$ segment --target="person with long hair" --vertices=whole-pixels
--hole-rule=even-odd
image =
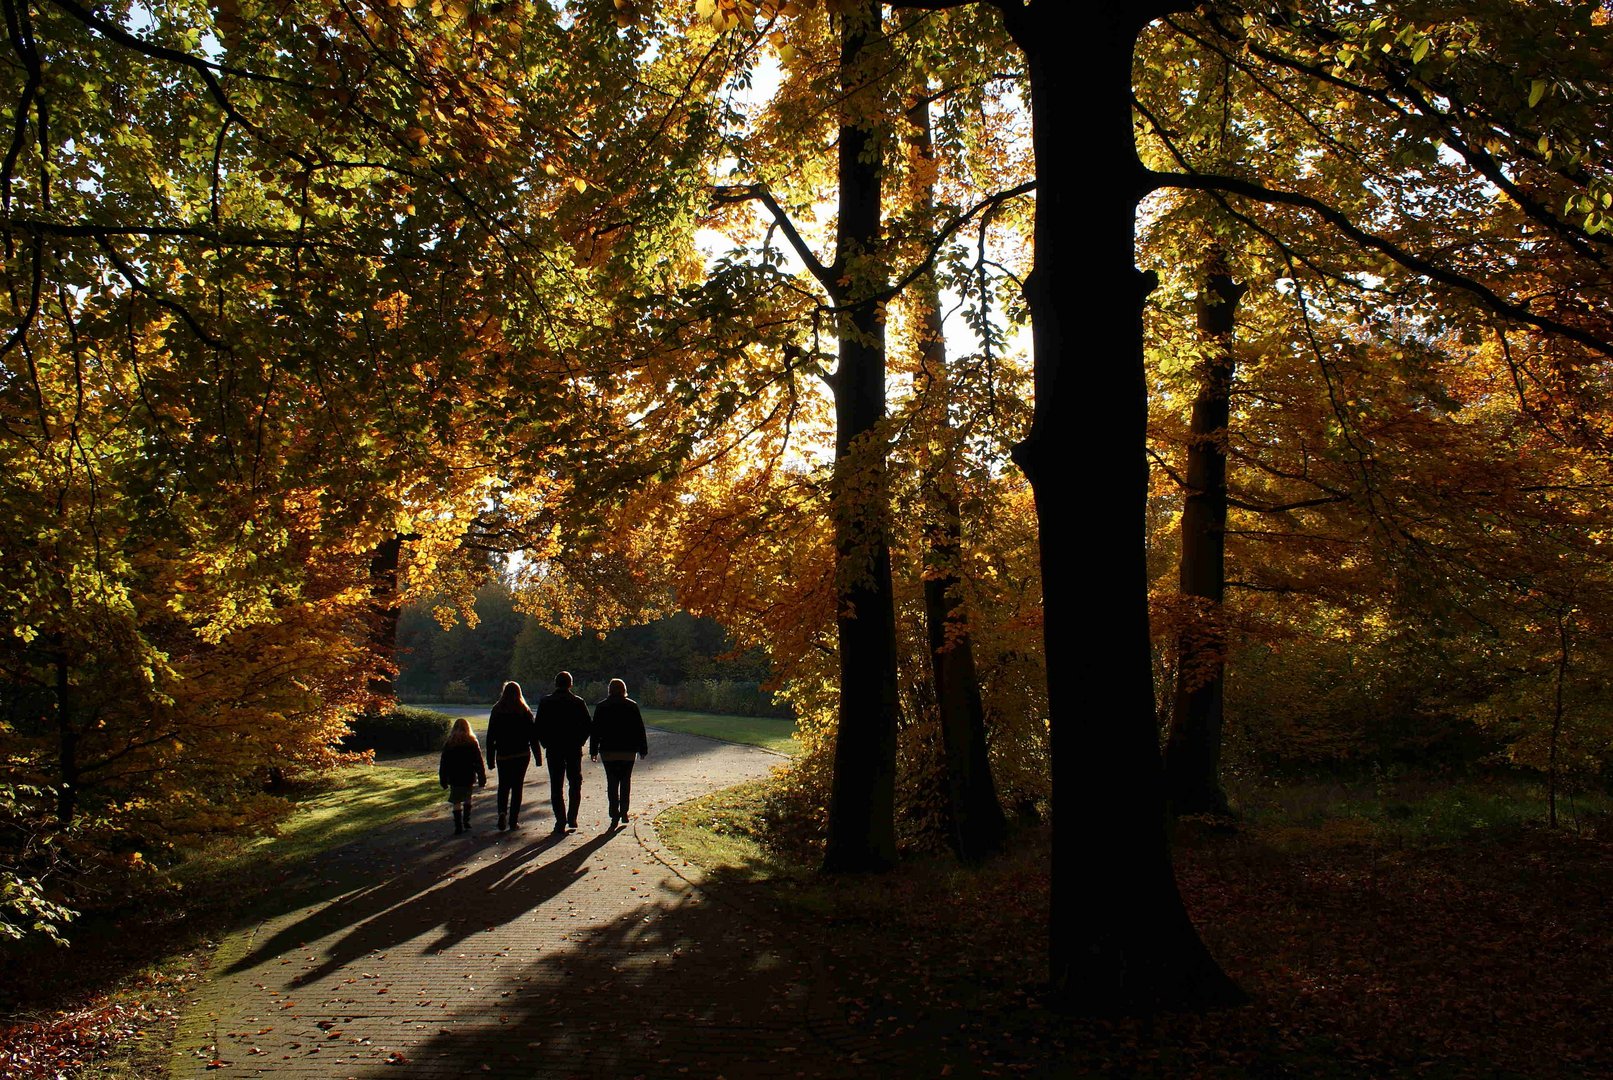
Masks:
[[[472,785],[486,787],[486,779],[481,748],[467,718],[459,717],[454,723],[441,752],[439,771],[440,786],[448,789],[450,802],[453,807],[454,831],[457,836],[471,831],[470,817]]]
[[[598,761],[603,756],[607,783],[607,793],[611,830],[628,821],[631,780],[635,757],[644,758],[648,753],[647,733],[639,705],[628,696],[625,681],[618,678],[609,681],[607,698],[596,705],[593,711],[589,750],[591,760]]]
[[[534,725],[534,715],[524,698],[520,685],[514,681],[504,683],[500,698],[490,713],[486,744],[487,765],[498,774],[497,802],[498,826],[501,831],[518,827],[525,773],[534,753],[539,766],[544,762]]]

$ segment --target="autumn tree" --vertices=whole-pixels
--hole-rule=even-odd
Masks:
[[[621,358],[619,327],[638,316],[627,301],[680,270],[661,238],[679,235],[704,146],[698,114],[670,120],[659,93],[638,82],[644,41],[598,11],[471,11],[461,6],[339,8],[182,5],[138,17],[62,3],[9,8],[7,92],[15,119],[0,175],[10,321],[0,393],[7,516],[0,588],[15,628],[3,647],[8,777],[51,799],[60,826],[94,829],[91,847],[125,861],[219,827],[239,827],[278,812],[257,790],[266,771],[328,766],[345,719],[387,670],[385,619],[396,595],[462,589],[486,570],[486,547],[544,549],[580,486],[641,480],[669,443],[668,427],[600,404],[621,380],[666,380]],[[661,186],[624,182],[651,170]],[[656,449],[634,454],[631,431]]]
[[[958,435],[951,420],[955,381],[949,368],[940,290],[934,272],[922,275],[913,287],[918,313],[916,333],[919,367],[914,393],[927,413],[927,443],[920,452],[921,511],[925,529],[924,594],[926,631],[939,725],[953,849],[965,860],[975,861],[1001,848],[1007,827],[994,783],[986,738],[985,710],[978,677],[968,611],[961,593],[964,538],[959,488],[962,481]],[[914,208],[920,214],[934,214],[935,150],[931,117],[931,93],[927,84],[906,113],[912,131],[906,138]]]
[[[1594,214],[1578,227],[1555,214],[1547,204],[1590,205],[1599,167],[1582,150],[1589,128],[1570,134],[1564,125],[1598,123],[1593,114],[1551,110],[1551,95],[1597,97],[1599,80],[1565,76],[1590,71],[1606,39],[1589,7],[1563,5],[1559,19],[1532,23],[1525,33],[1504,9],[1427,22],[1416,9],[1312,12],[1300,7],[1237,22],[1212,6],[1201,17],[1172,17],[1152,33],[1149,50],[1162,59],[1139,103],[1151,143],[1163,149],[1161,169],[1184,167],[1225,181],[1196,177],[1186,183],[1212,193],[1206,212],[1252,256],[1255,278],[1280,277],[1284,295],[1268,294],[1304,332],[1298,351],[1328,394],[1316,423],[1307,430],[1290,400],[1286,430],[1246,459],[1258,488],[1241,498],[1245,510],[1273,514],[1280,522],[1241,535],[1302,538],[1291,511],[1328,505],[1331,542],[1361,545],[1340,566],[1400,567],[1427,583],[1440,573],[1471,582],[1479,564],[1434,557],[1453,536],[1432,543],[1427,523],[1450,512],[1428,504],[1428,492],[1457,493],[1447,479],[1393,473],[1387,461],[1416,462],[1389,449],[1416,431],[1424,461],[1467,461],[1457,469],[1495,469],[1486,448],[1433,437],[1423,418],[1474,409],[1440,355],[1488,356],[1518,375],[1519,405],[1559,441],[1597,411],[1583,396],[1576,399],[1577,420],[1544,416],[1522,390],[1533,378],[1528,350],[1513,348],[1517,324],[1534,325],[1533,347],[1547,354],[1599,349],[1606,318],[1582,300],[1565,319],[1553,305],[1518,302],[1540,278],[1516,264],[1514,244],[1534,246],[1571,294],[1604,274]],[[1520,495],[1538,482],[1490,473],[1487,514],[1500,513],[1543,526],[1553,508]],[[1228,129],[1263,149],[1258,176],[1221,152]],[[1263,572],[1244,569],[1242,587],[1291,589],[1275,563]],[[1274,398],[1273,384],[1252,380],[1242,393],[1253,409]],[[1558,126],[1556,138],[1575,148],[1552,161],[1552,139],[1533,129],[1541,121]],[[1212,753],[1196,754],[1198,790],[1213,786]],[[1203,69],[1226,72],[1208,94],[1188,87]],[[1353,369],[1357,362],[1385,365],[1368,392]],[[1297,445],[1321,452],[1307,461],[1284,451]],[[1545,69],[1563,80],[1526,78],[1520,71]],[[1420,583],[1408,595],[1445,594]],[[1375,355],[1363,333],[1386,342]]]
[[[801,312],[795,340],[784,342],[781,369],[809,372],[828,366],[818,343],[834,324],[837,367],[826,380],[837,409],[836,438],[845,443],[836,451],[842,475],[825,509],[841,532],[840,589],[865,574],[865,545],[861,526],[848,530],[843,525],[866,513],[887,519],[890,496],[885,454],[897,433],[918,429],[915,440],[929,439],[937,418],[957,404],[932,393],[929,412],[903,411],[886,419],[885,375],[860,383],[847,377],[862,370],[859,343],[885,337],[889,322],[910,338],[922,338],[926,332],[893,308],[929,270],[937,252],[963,227],[1026,189],[1023,184],[990,194],[972,206],[949,200],[944,207],[918,205],[916,191],[910,193],[897,178],[910,171],[900,156],[884,152],[876,170],[848,171],[889,140],[900,119],[889,71],[932,69],[948,48],[961,55],[972,45],[973,23],[939,36],[929,34],[935,18],[873,23],[871,46],[883,62],[876,85],[868,85],[861,68],[847,67],[844,34],[863,16],[824,18],[817,10],[769,25],[757,39],[773,45],[784,62],[784,83],[760,113],[751,136],[736,140],[736,155],[749,182],[731,182],[719,189],[719,206],[747,211],[756,202],[768,234],[759,243],[734,255],[758,260],[750,265],[765,274],[788,259],[804,268],[798,280],[821,300]],[[861,799],[847,795],[867,787],[862,772],[883,759],[876,792],[895,782],[897,744],[894,708],[889,712],[888,739],[877,755],[857,750],[859,734],[851,729],[852,713],[842,708],[834,743],[837,759],[831,806],[848,808],[848,813],[830,812],[829,864],[861,862],[871,866],[888,862],[893,848],[873,860],[843,858],[841,835],[863,835]],[[862,282],[862,259],[842,259],[866,239],[847,245],[847,228],[860,221],[876,223],[877,259],[889,285]],[[885,689],[897,693],[898,651],[895,640],[883,654],[841,642],[830,655],[854,671],[877,658],[890,680]],[[834,219],[836,262],[815,254],[821,244],[813,207],[829,182],[839,194],[840,208]],[[837,637],[875,631],[889,602],[865,597],[842,605],[843,616],[858,611],[857,622],[837,628]],[[960,94],[971,99],[996,77],[973,56],[968,62],[942,61],[966,72],[970,87],[947,83],[942,96]],[[821,101],[850,95],[845,108],[879,126],[878,140],[844,130],[844,115],[824,111]],[[881,402],[876,412],[882,419],[846,444],[847,432],[863,425],[843,409],[860,394],[870,401],[876,388]],[[868,176],[877,179],[884,190],[861,217],[846,211],[865,197],[860,186]],[[731,29],[739,20],[732,5],[705,6],[710,25]],[[686,604],[711,594],[700,581],[680,583],[679,594]],[[747,218],[730,214],[724,226],[742,237],[752,231]],[[836,679],[837,692],[848,704],[869,698]],[[881,314],[861,330],[850,319],[863,309]],[[821,139],[829,142],[838,159],[804,149]],[[975,755],[984,755],[984,722],[975,730]],[[895,805],[882,794],[875,794],[882,820]],[[887,556],[874,558],[881,581],[889,577]],[[696,516],[709,524],[693,528],[730,527],[732,518],[718,523]],[[794,416],[798,400],[792,387],[787,415]],[[789,471],[769,468],[765,474],[784,480]],[[869,149],[849,154],[860,138]],[[888,356],[878,362],[881,372],[891,370]],[[953,664],[967,653],[959,649],[948,662]],[[772,644],[780,654],[789,652],[780,641]],[[784,14],[768,6],[762,14]],[[891,833],[882,823],[876,832]],[[776,248],[775,233],[784,239]],[[868,19],[879,13],[871,6]]]
[[[1053,834],[1050,963],[1053,984],[1064,1000],[1099,1009],[1224,1000],[1232,989],[1202,946],[1181,905],[1168,858],[1155,731],[1142,521],[1148,478],[1144,447],[1147,401],[1142,358],[1142,304],[1150,286],[1134,269],[1133,222],[1138,201],[1153,185],[1136,152],[1131,97],[1134,43],[1144,26],[1181,5],[1139,5],[1096,13],[1012,2],[974,4],[957,1],[896,5],[913,9],[994,8],[1026,63],[1036,161],[1035,265],[1024,286],[1033,329],[1036,404],[1028,433],[1013,453],[1033,488],[1041,530],[1043,611],[1052,748]],[[1111,588],[1088,596],[1082,571],[1064,556],[1055,520],[1076,504],[1087,507],[1095,521],[1135,523],[1131,529],[1110,526],[1088,534],[1088,560],[1103,567]],[[1131,450],[1131,461],[1080,472],[1067,466],[1063,448],[1085,401],[1105,403],[1093,442]],[[1060,117],[1088,117],[1081,163],[1058,148]],[[1076,728],[1080,686],[1107,688],[1101,718]],[[1082,63],[1070,64],[1064,50],[1069,41],[1082,41]],[[1071,324],[1075,295],[1083,298],[1080,335]],[[1081,364],[1078,353],[1115,357],[1111,362]],[[1090,874],[1101,877],[1106,887],[1092,890],[1079,882]],[[1092,279],[1085,267],[1116,267]]]

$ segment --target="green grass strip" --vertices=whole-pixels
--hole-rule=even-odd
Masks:
[[[642,711],[647,725],[669,731],[704,736],[730,742],[759,746],[782,754],[793,755],[799,749],[794,736],[794,720],[774,718],[734,716],[676,710],[644,708]]]
[[[359,765],[339,771],[332,787],[299,799],[293,814],[279,825],[275,835],[257,838],[246,843],[243,855],[252,862],[267,858],[286,867],[299,865],[326,850],[373,835],[382,825],[446,799],[435,774],[405,768]]]

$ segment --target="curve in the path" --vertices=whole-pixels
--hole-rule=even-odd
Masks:
[[[312,1079],[349,1077],[796,1076],[851,1075],[861,1055],[827,1037],[814,960],[744,904],[715,900],[698,885],[698,873],[660,850],[651,822],[660,809],[768,773],[780,757],[757,748],[657,730],[633,777],[634,819],[626,830],[606,831],[603,769],[586,761],[579,832],[553,837],[546,769],[529,769],[521,829],[502,833],[494,829],[492,787],[477,796],[475,833],[453,836],[447,806],[397,823],[370,841],[328,855],[314,901],[299,903],[226,941],[182,1025],[172,1072],[180,1079],[214,1074]],[[432,757],[412,764],[435,768]]]

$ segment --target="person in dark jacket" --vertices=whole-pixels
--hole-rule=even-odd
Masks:
[[[591,723],[588,705],[571,690],[573,682],[571,673],[563,671],[557,674],[553,693],[539,700],[536,723],[538,739],[549,756],[548,760],[555,833],[576,830],[580,798],[583,745],[589,739]],[[566,797],[569,786],[569,803]]]
[[[512,829],[518,826],[525,772],[535,752],[539,766],[544,762],[535,732],[533,711],[527,705],[518,682],[505,682],[500,698],[490,713],[486,745],[487,764],[498,773],[497,805],[499,830]]]
[[[486,775],[482,762],[482,752],[468,719],[462,717],[455,720],[441,753],[439,768],[440,785],[449,790],[449,802],[453,805],[454,831],[456,835],[470,832],[471,791],[473,783],[477,787],[486,787]]]
[[[589,747],[590,759],[597,761],[602,757],[606,776],[611,829],[628,820],[631,779],[635,755],[641,759],[648,755],[647,733],[638,703],[628,697],[625,681],[613,678],[608,685],[608,697],[595,706]]]

